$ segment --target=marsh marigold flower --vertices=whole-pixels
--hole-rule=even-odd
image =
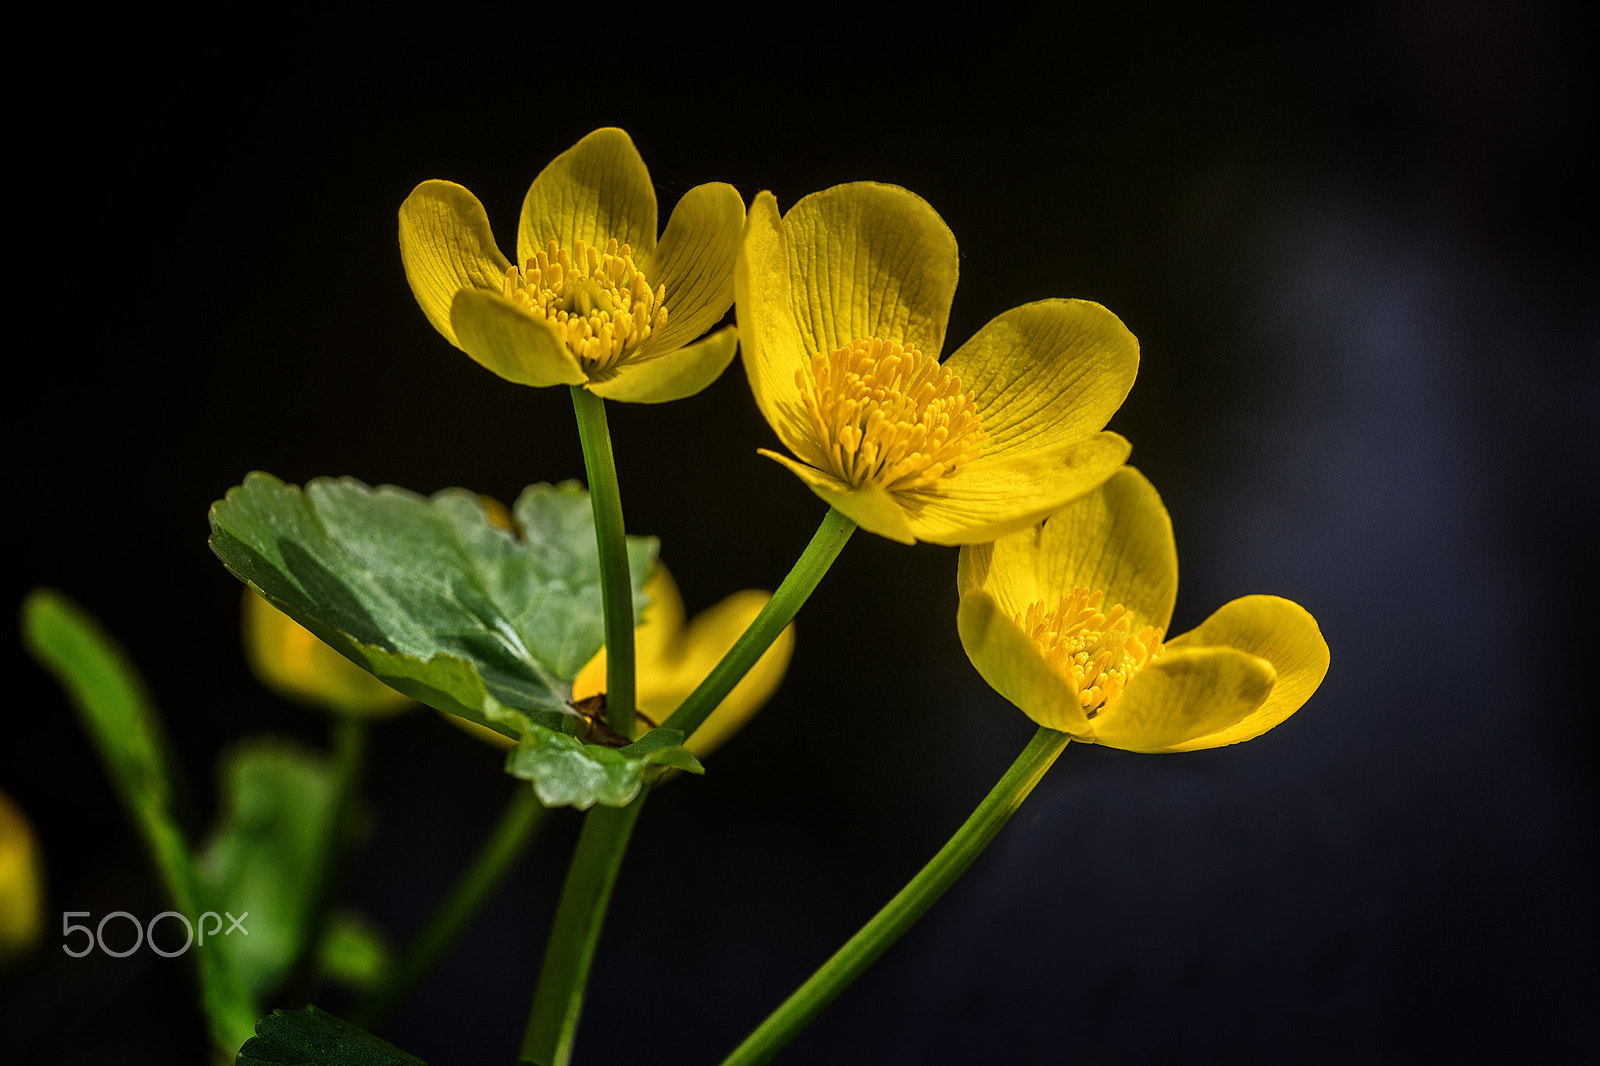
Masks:
[[[756,401],[793,458],[764,450],[860,527],[901,542],[977,543],[1023,528],[1100,484],[1127,458],[1128,441],[1102,429],[1132,387],[1138,364],[1138,342],[1114,315],[1093,302],[1059,299],[1032,303],[1001,314],[939,363],[957,278],[957,245],[947,226],[927,203],[903,188],[865,182],[842,185],[803,198],[781,217],[774,196],[763,191],[751,206],[735,277],[743,360]]]
[[[605,399],[660,403],[692,395],[711,383],[731,361],[737,346],[733,326],[696,341],[724,316],[733,302],[732,271],[744,218],[743,200],[732,186],[716,182],[693,187],[681,198],[658,242],[656,195],[644,162],[624,130],[596,129],[549,164],[535,179],[522,204],[514,262],[506,259],[493,238],[485,209],[470,191],[449,181],[433,180],[418,185],[399,210],[400,248],[407,278],[426,317],[445,338],[497,375],[529,386],[582,385]]]
[[[243,595],[242,616],[243,642],[247,660],[258,680],[281,695],[296,702],[312,704],[339,713],[363,717],[380,717],[397,713],[411,706],[412,700],[353,663],[248,587]]]
[[[1123,468],[1101,487],[1033,526],[988,544],[963,546],[958,563],[959,634],[969,657],[985,680],[1038,724],[1070,734],[1077,740],[1142,752],[1175,752],[1222,746],[1257,737],[1299,709],[1317,688],[1329,667],[1329,650],[1313,617],[1296,603],[1275,596],[1253,595],[1230,601],[1192,631],[1164,640],[1176,597],[1177,561],[1170,519],[1154,487],[1134,468]]]

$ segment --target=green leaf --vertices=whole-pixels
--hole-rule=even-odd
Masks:
[[[174,772],[168,743],[153,703],[125,651],[103,632],[91,616],[58,591],[43,589],[34,591],[24,603],[22,615],[24,641],[35,658],[56,677],[70,697],[79,718],[162,879],[173,908],[192,920],[208,909],[196,878],[188,841],[172,808]],[[235,973],[210,952],[196,951],[203,1002],[214,1039],[222,1046],[233,1047],[250,1031],[256,1013]]]
[[[583,743],[577,738],[534,726],[525,732],[517,747],[507,754],[506,773],[531,781],[541,802],[548,806],[573,806],[584,810],[597,802],[609,806],[624,807],[638,794],[646,778],[670,767],[703,774],[701,763],[682,745],[683,735],[678,730],[656,729],[635,743],[619,748]]]
[[[286,980],[313,930],[311,886],[316,885],[339,799],[330,759],[288,741],[263,736],[243,743],[224,754],[221,771],[221,812],[217,828],[199,857],[198,866],[212,909],[250,917],[242,925],[247,932],[232,931],[206,940],[204,950],[216,951],[260,1005]]]
[[[489,727],[520,741],[507,772],[532,780],[547,805],[618,805],[636,794],[644,774],[666,767],[698,768],[687,751],[674,752],[660,741],[640,750],[582,743],[589,723],[570,706],[571,681],[605,642],[599,568],[589,496],[575,484],[530,486],[514,506],[515,532],[495,525],[477,495],[454,488],[427,498],[390,486],[374,489],[351,479],[316,479],[303,490],[256,472],[211,509],[212,548],[231,571],[358,665],[420,702]],[[646,603],[640,590],[654,564],[655,539],[631,537],[629,555],[636,613]]]
[[[256,1035],[245,1042],[235,1059],[236,1066],[427,1066],[424,1062],[350,1023],[311,1005],[296,1011],[276,1011],[256,1023]]]

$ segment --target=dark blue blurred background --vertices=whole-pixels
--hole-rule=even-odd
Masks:
[[[1593,39],[1565,4],[1395,3],[1308,13],[952,14],[953,31],[852,12],[448,8],[401,28],[350,18],[199,25],[136,19],[64,26],[43,45],[51,78],[13,83],[12,250],[14,484],[5,556],[8,603],[36,584],[58,585],[99,615],[146,671],[194,780],[195,826],[211,818],[213,759],[232,741],[269,730],[323,743],[327,723],[261,692],[237,649],[238,586],[206,549],[206,506],[257,467],[294,482],[332,473],[429,492],[456,484],[510,500],[524,483],[583,476],[568,396],[503,383],[446,345],[417,311],[398,262],[395,209],[417,181],[450,177],[477,192],[509,248],[523,191],[543,164],[597,125],[622,125],[636,138],[667,209],[688,186],[718,179],[780,200],[863,177],[909,186],[942,213],[963,248],[950,346],[1008,307],[1052,295],[1097,299],[1122,317],[1142,343],[1140,380],[1115,422],[1172,511],[1183,568],[1175,633],[1238,594],[1276,592],[1311,609],[1333,649],[1328,681],[1300,714],[1249,745],[1173,757],[1071,747],[968,877],[779,1060],[786,1063],[1597,1062],[1596,739],[1593,699],[1580,696],[1592,621],[1596,410],[1600,410]],[[803,614],[787,687],[700,780],[681,781],[651,799],[619,884],[578,1047],[578,1062],[714,1063],[890,896],[957,826],[1028,739],[1033,726],[978,679],[955,638],[954,550],[857,536]],[[699,397],[664,407],[611,408],[629,529],[658,535],[691,610],[781,578],[824,514],[820,500],[756,450],[773,442],[737,366]],[[402,941],[448,886],[512,788],[493,755],[421,711],[379,729],[368,789],[375,830],[353,874],[353,900]],[[50,867],[49,912],[163,909],[125,820],[56,688],[12,646],[0,782],[37,821]],[[52,928],[39,955],[4,983],[0,1040],[32,1064],[91,1061],[107,1038],[127,1063],[202,1061],[201,1027],[181,959],[68,960]],[[575,821],[553,823],[499,903],[385,1036],[437,1066],[512,1061]]]

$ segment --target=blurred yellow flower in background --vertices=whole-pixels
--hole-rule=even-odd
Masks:
[[[43,858],[31,825],[21,809],[7,793],[0,791],[0,968],[23,955],[40,942],[45,929]]]
[[[864,529],[901,542],[978,543],[1027,526],[1103,482],[1130,454],[1127,440],[1102,430],[1130,391],[1138,368],[1138,342],[1116,317],[1096,303],[1062,299],[1041,301],[1003,312],[939,363],[957,279],[957,245],[947,226],[927,202],[900,187],[859,181],[805,196],[781,217],[772,193],[759,193],[751,207],[734,279],[744,365],[758,406],[794,458],[762,450],[801,478],[815,493]]]
[[[656,195],[646,166],[629,136],[618,128],[594,130],[552,162],[534,179],[521,208],[514,264],[499,252],[483,205],[465,187],[440,179],[421,183],[398,212],[400,248],[407,278],[427,319],[449,341],[500,377],[529,386],[582,385],[607,400],[654,403],[690,396],[713,382],[733,359],[737,338],[733,326],[696,341],[722,319],[733,302],[732,272],[745,215],[743,199],[731,185],[711,182],[689,189],[679,201],[658,241]]]
[[[342,714],[365,717],[380,717],[398,713],[411,705],[411,700],[347,659],[252,590],[245,590],[242,607],[243,646],[250,668],[264,685],[294,702],[311,704]]]
[[[987,544],[962,547],[958,567],[958,629],[969,658],[987,682],[1039,724],[1087,742],[1142,752],[1174,752],[1221,746],[1251,739],[1279,724],[1304,704],[1327,674],[1330,652],[1313,617],[1297,604],[1275,596],[1253,595],[1230,601],[1192,631],[1162,642],[1176,599],[1177,559],[1170,519],[1155,489],[1136,469],[1125,467],[1098,489],[1028,529]]]
[[[771,598],[770,593],[747,589],[729,596],[686,622],[684,606],[676,584],[660,562],[643,588],[649,599],[635,630],[636,690],[640,736],[661,724],[708,675]],[[792,655],[795,637],[791,623],[684,745],[698,758],[704,758],[746,724],[779,687]],[[573,683],[572,700],[579,707],[604,695],[607,657],[603,648],[581,670]],[[446,716],[453,724],[480,738],[503,747],[514,746],[514,739],[456,716]],[[604,723],[604,713],[590,714],[595,723]]]

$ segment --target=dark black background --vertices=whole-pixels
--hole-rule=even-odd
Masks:
[[[526,185],[543,164],[597,125],[628,128],[651,169],[664,209],[703,180],[774,191],[782,206],[831,183],[867,178],[907,185],[941,211],[963,249],[951,346],[1007,307],[1054,295],[1102,301],[1142,340],[1140,380],[1115,421],[1172,510],[1184,572],[1174,632],[1250,591],[1289,595],[1317,615],[1334,653],[1329,679],[1302,713],[1250,745],[1164,758],[1073,746],[967,878],[779,1060],[792,1063],[1581,1062],[1596,1060],[1595,739],[1589,684],[1597,370],[1593,57],[1572,8],[1550,4],[1399,3],[1279,16],[1249,9],[1037,17],[973,8],[946,30],[850,11],[451,7],[402,26],[342,16],[207,23],[120,15],[25,40],[47,70],[12,81],[10,415],[14,475],[5,550],[8,603],[39,583],[60,587],[99,615],[146,671],[192,779],[196,829],[210,818],[216,752],[268,730],[324,743],[327,723],[258,689],[236,646],[237,586],[205,548],[207,505],[254,468],[297,482],[332,473],[429,492],[456,484],[510,500],[524,483],[583,476],[568,396],[505,384],[446,345],[417,311],[398,263],[395,210],[417,181],[445,176],[477,192],[506,247]],[[1028,739],[1033,726],[979,680],[955,639],[954,550],[857,536],[804,612],[787,687],[699,779],[653,797],[620,880],[577,1050],[579,1062],[714,1063],[896,890],[952,831]],[[774,587],[822,518],[822,503],[755,449],[774,444],[737,366],[701,395],[666,407],[610,407],[629,529],[657,535],[692,611],[742,587]],[[379,729],[368,789],[375,829],[352,877],[354,901],[401,940],[441,895],[512,788],[493,755],[421,711]],[[130,831],[56,687],[11,644],[0,782],[35,818],[50,868],[49,912],[162,909]],[[109,1040],[122,1063],[202,1060],[186,962],[65,958],[53,928],[37,956],[4,980],[0,1039],[31,1063],[89,1062]],[[492,911],[385,1036],[436,1065],[512,1061],[574,822],[558,819]]]

